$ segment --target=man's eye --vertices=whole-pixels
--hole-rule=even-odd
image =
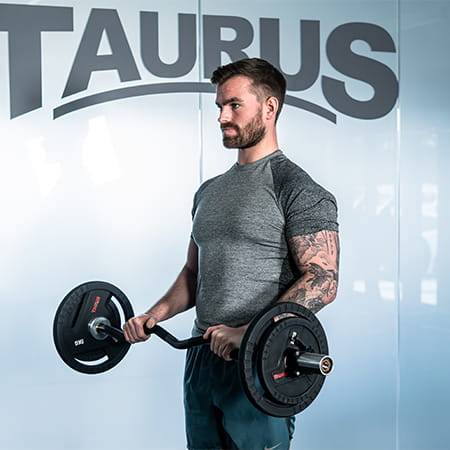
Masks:
[[[231,104],[231,105],[233,109],[238,109],[240,106],[240,104],[234,103]]]

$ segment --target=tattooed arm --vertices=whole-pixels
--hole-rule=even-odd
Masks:
[[[339,241],[338,232],[325,230],[317,233],[292,237],[288,242],[291,254],[297,267],[300,272],[301,276],[281,297],[278,301],[289,301],[298,303],[306,307],[315,313],[334,300],[337,293],[339,261]]]

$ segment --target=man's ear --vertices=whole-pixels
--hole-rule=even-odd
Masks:
[[[277,98],[273,96],[266,98],[265,105],[265,118],[268,120],[275,120],[279,107],[279,103]]]

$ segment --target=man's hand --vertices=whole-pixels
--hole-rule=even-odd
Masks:
[[[236,328],[229,327],[224,325],[216,325],[218,326],[209,327],[204,335],[204,339],[211,338],[211,343],[210,347],[213,352],[227,361],[231,361],[230,354],[232,350],[239,348],[244,334],[248,326],[246,325]]]
[[[157,322],[155,318],[147,314],[141,314],[141,315],[134,317],[130,319],[124,324],[123,328],[125,340],[131,344],[147,341],[151,335],[144,333],[144,326],[150,329],[154,327]]]

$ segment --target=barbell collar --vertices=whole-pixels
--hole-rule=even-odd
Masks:
[[[111,333],[106,331],[105,327],[111,328],[111,322],[107,318],[103,317],[96,317],[89,322],[88,327],[90,333],[94,339],[99,340],[105,340]]]

